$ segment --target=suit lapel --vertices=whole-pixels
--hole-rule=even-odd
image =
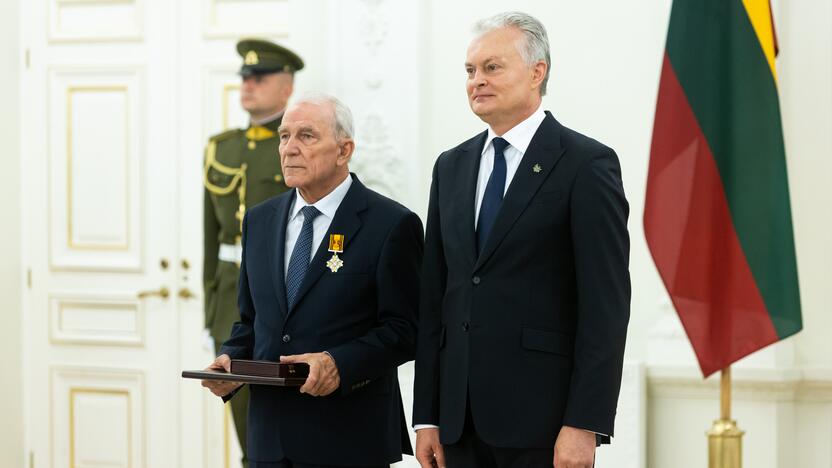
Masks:
[[[472,264],[476,261],[477,256],[476,247],[476,239],[474,219],[477,182],[482,151],[488,134],[487,130],[472,140],[470,144],[459,150],[458,156],[459,172],[461,176],[461,198],[458,205],[460,212],[457,224],[462,241],[456,245],[461,245]]]
[[[537,192],[540,186],[546,179],[564,152],[564,148],[560,144],[560,124],[548,113],[532,139],[509,186],[493,226],[474,268],[476,272],[491,256]]]
[[[276,295],[280,313],[284,318],[288,311],[286,295],[284,266],[285,260],[286,227],[290,209],[296,196],[296,191],[292,196],[281,198],[277,202],[272,205],[273,209],[269,223],[273,228],[270,232],[277,232],[275,238],[268,242],[268,253],[275,293]]]
[[[345,252],[362,225],[359,213],[366,209],[366,189],[360,182],[357,177],[352,174],[353,179],[352,184],[336,212],[334,217],[311,262],[295,299],[295,304],[289,312],[291,313],[302,301],[306,294],[324,273],[327,269],[326,264],[327,256],[331,255],[328,250],[330,233],[341,234],[345,235],[344,246]]]

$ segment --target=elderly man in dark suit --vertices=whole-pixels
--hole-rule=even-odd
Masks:
[[[251,468],[364,467],[385,467],[410,451],[396,367],[414,357],[419,271],[423,248],[422,225],[418,217],[401,205],[366,188],[347,168],[354,149],[352,119],[349,110],[335,98],[315,95],[296,102],[286,111],[279,129],[281,166],[290,191],[248,210],[243,225],[243,254],[238,301],[241,317],[211,367],[229,369],[230,359],[251,359],[310,364],[310,375],[300,389],[252,385],[250,394],[248,446]],[[239,384],[204,382],[218,396],[230,397]]]
[[[466,59],[469,106],[490,128],[440,155],[434,167],[427,222],[422,278],[413,421],[417,431],[416,453],[422,466],[477,467],[522,467],[591,468],[596,445],[613,435],[613,425],[620,385],[630,297],[628,265],[629,243],[627,228],[628,206],[623,190],[619,162],[613,150],[558,123],[541,105],[549,74],[549,47],[545,28],[537,19],[523,13],[505,13],[478,22]]]

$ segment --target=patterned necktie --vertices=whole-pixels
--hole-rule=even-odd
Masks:
[[[309,266],[310,261],[313,233],[313,220],[322,213],[312,205],[301,208],[301,212],[304,217],[302,228],[294,247],[287,270],[286,281],[287,302],[290,309],[294,306],[294,302]]]
[[[487,183],[480,209],[477,226],[477,251],[480,253],[485,244],[489,233],[494,223],[502,203],[506,180],[506,173],[507,171],[504,150],[510,144],[502,138],[497,137],[492,140],[494,151],[494,162],[492,171]]]

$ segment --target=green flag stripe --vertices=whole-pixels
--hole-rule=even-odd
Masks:
[[[781,339],[801,329],[799,294],[784,148],[776,84],[741,0],[676,0],[673,4],[667,43],[667,53],[696,117],[711,148],[724,186],[733,222],[741,245],[778,335]]]

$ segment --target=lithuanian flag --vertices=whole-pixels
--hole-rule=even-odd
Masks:
[[[780,115],[775,60],[777,45],[769,0],[673,0],[656,111],[648,177],[644,222],[645,235],[655,262],[697,356],[705,377],[745,356],[801,330],[802,325],[786,162]]]

